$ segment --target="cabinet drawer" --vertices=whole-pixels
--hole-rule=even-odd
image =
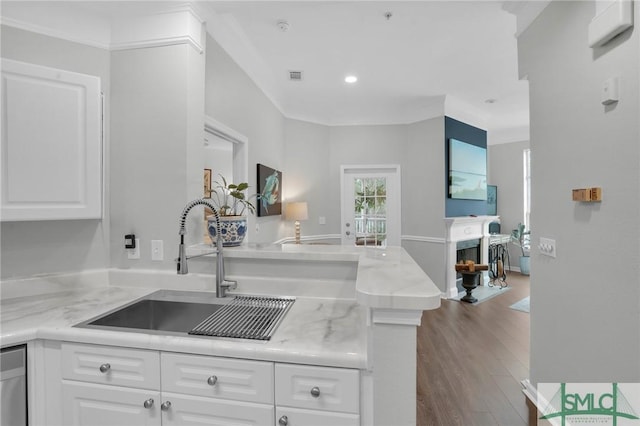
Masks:
[[[275,368],[276,386],[276,405],[321,410],[336,411],[359,414],[359,371],[349,369],[276,364]]]
[[[160,386],[160,361],[158,352],[116,347],[63,343],[61,347],[62,363],[62,378],[95,383],[159,390]]]
[[[355,414],[328,412],[301,409],[285,407],[276,407],[276,426],[325,426],[329,425],[334,426],[360,426],[360,419],[359,415]]]
[[[163,353],[161,357],[163,390],[178,393],[251,402],[273,404],[274,398],[273,394],[274,382],[273,363],[268,362],[241,360],[169,353]]]
[[[70,381],[63,381],[62,388],[62,424],[78,426],[87,425],[97,426],[132,425],[161,425],[161,412],[160,408],[161,402],[160,391],[143,390]]]

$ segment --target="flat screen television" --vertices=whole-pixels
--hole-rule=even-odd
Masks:
[[[478,146],[455,139],[449,138],[449,197],[453,199],[480,200],[486,200],[487,196],[487,161],[486,148]]]

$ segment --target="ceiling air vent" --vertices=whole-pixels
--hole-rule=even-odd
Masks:
[[[302,79],[302,71],[289,71],[289,80],[292,81],[301,81]]]

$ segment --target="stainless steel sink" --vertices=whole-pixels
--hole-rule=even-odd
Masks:
[[[74,327],[122,331],[142,332],[154,334],[191,335],[213,337],[242,338],[258,340],[269,340],[293,302],[295,298],[278,298],[247,296],[230,297],[218,299],[213,293],[165,290],[161,290],[77,325]]]
[[[142,300],[129,306],[95,320],[89,323],[91,325],[132,328],[150,330],[159,330],[179,332],[188,332],[197,324],[219,309],[223,305],[183,302],[148,300]]]
[[[213,293],[183,291],[159,290],[131,303],[117,308],[102,315],[76,325],[76,327],[116,330],[121,331],[142,331],[163,334],[170,332],[183,334],[188,332],[195,326],[232,300],[233,298],[217,299]]]

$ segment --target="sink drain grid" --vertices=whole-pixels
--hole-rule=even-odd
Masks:
[[[239,338],[259,340],[269,340],[286,313],[294,302],[295,298],[275,298],[251,296],[236,296],[233,301],[215,312],[191,330],[188,334],[218,337]]]

